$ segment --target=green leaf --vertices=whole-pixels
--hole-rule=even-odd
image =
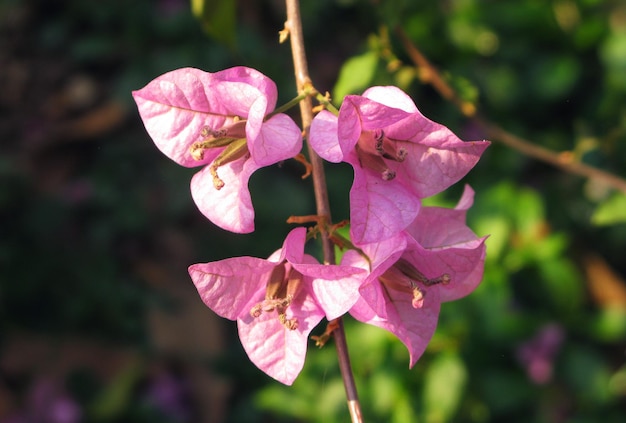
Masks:
[[[537,96],[546,100],[553,100],[566,95],[577,82],[581,73],[581,67],[579,62],[572,57],[563,55],[564,56],[544,58],[537,61],[534,67],[535,74],[533,80],[534,88]]]
[[[609,367],[599,352],[591,347],[580,345],[571,345],[562,355],[559,363],[566,371],[564,375],[565,380],[572,390],[575,398],[583,404],[599,404],[606,403],[610,398],[609,382],[610,374]]]
[[[424,402],[426,421],[430,423],[434,423],[450,421],[456,412],[459,406],[460,400],[464,391],[467,380],[467,372],[464,363],[456,353],[444,353],[437,356],[431,364],[425,375]]]
[[[610,86],[621,89],[622,90],[626,88],[626,55],[625,51],[626,47],[626,31],[616,31],[608,37],[601,47],[601,57],[607,69],[607,76]]]
[[[616,306],[603,308],[588,322],[587,331],[590,337],[606,342],[618,342],[626,338],[626,309]]]
[[[542,285],[545,290],[546,298],[560,311],[566,313],[575,313],[579,310],[583,303],[585,294],[583,281],[579,275],[579,271],[569,259],[555,257],[549,260],[538,260],[539,268],[542,278]]]
[[[522,409],[527,403],[528,405],[533,397],[533,388],[528,385],[519,375],[519,371],[516,367],[506,370],[494,367],[493,369],[486,368],[477,382],[479,386],[479,395],[484,399],[493,415],[511,414],[512,410]]]
[[[231,0],[191,0],[191,6],[193,15],[201,22],[204,30],[213,38],[233,49],[236,43],[236,2]]]
[[[409,89],[410,85],[417,77],[415,67],[411,66],[402,66],[395,72],[394,77],[395,85],[402,89],[406,91]]]
[[[626,222],[626,196],[622,193],[616,193],[607,200],[599,205],[591,217],[591,222],[596,225],[601,226],[606,226]]]
[[[339,104],[346,95],[364,90],[370,83],[373,79],[378,62],[378,56],[374,51],[369,51],[365,53],[348,59],[341,68],[338,80],[333,90],[333,100]]]
[[[612,375],[609,384],[609,389],[612,395],[616,396],[622,396],[622,397],[626,396],[626,365],[623,365],[617,372]]]

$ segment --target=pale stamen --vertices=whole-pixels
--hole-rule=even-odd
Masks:
[[[375,171],[381,174],[382,179],[387,181],[395,178],[396,174],[394,170],[390,169],[383,159],[390,160],[396,162],[403,162],[408,155],[408,151],[405,147],[401,146],[399,141],[393,140],[387,137],[382,129],[378,129],[371,131],[363,131],[358,140],[356,146],[356,150],[361,166]]]
[[[450,274],[445,273],[435,278],[428,278],[424,275],[406,260],[401,258],[389,269],[379,276],[379,281],[386,287],[402,292],[410,293],[412,297],[411,304],[413,308],[418,309],[423,307],[426,294],[426,288],[438,284],[447,285],[451,280]]]
[[[283,326],[289,330],[294,330],[298,328],[298,318],[287,318],[286,313],[295,296],[300,291],[303,275],[291,267],[290,263],[284,262],[275,267],[272,272],[267,283],[265,299],[261,302],[253,306],[250,310],[250,314],[253,318],[257,318],[262,314],[276,311],[278,319]]]

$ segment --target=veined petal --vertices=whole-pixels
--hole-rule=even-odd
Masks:
[[[347,277],[330,280],[319,278],[313,279],[312,284],[312,288],[316,298],[324,312],[328,320],[333,320],[347,313],[360,297],[359,289],[364,279],[363,274],[358,274]]]
[[[137,104],[139,112],[147,132],[161,151],[171,159],[184,166],[191,167],[202,165],[214,157],[207,157],[202,161],[195,160],[189,152],[190,146],[195,142],[200,140],[200,132],[204,126],[215,127],[220,127],[230,120],[228,111],[222,104],[220,100],[211,89],[213,81],[209,74],[193,68],[184,68],[167,73],[156,78],[143,88],[132,93]]]
[[[441,207],[424,207],[415,220],[406,230],[419,244],[426,248],[452,247],[470,241],[476,240],[477,236],[474,233],[466,224],[466,215],[473,202],[473,190],[466,184],[462,197],[457,206],[453,209]]]
[[[302,227],[298,227],[289,232],[283,244],[284,257],[288,262],[293,264],[302,263],[304,258],[304,246],[306,238],[306,228]]]
[[[301,370],[304,364],[309,334],[312,330],[323,318],[324,314],[315,301],[309,294],[296,297],[287,310],[287,318],[297,318],[299,324],[295,330],[286,329],[278,320],[275,315],[269,313],[253,318],[248,314],[241,317],[238,321],[239,335],[243,346],[251,361],[260,369],[273,378],[287,385],[291,385]]]
[[[248,142],[248,148],[252,158],[259,167],[267,166],[296,156],[300,151],[302,147],[302,137],[301,130],[290,117],[284,114],[278,114],[262,124],[254,137],[246,126]]]
[[[437,277],[443,274],[448,274],[451,280],[449,284],[443,284],[430,287],[429,290],[439,290],[442,301],[451,301],[466,296],[476,288],[482,279],[486,247],[485,243],[486,237],[478,238],[466,224],[466,213],[473,201],[473,190],[466,184],[462,197],[455,209],[436,207],[423,207],[415,221],[405,231],[411,236],[407,239],[412,240],[405,257],[428,278]]]
[[[253,104],[261,98],[260,119],[275,106],[277,91],[274,82],[256,70],[243,67],[237,67],[211,74],[195,68],[182,68],[164,74],[156,78],[141,89],[133,92],[144,126],[158,148],[166,155],[179,164],[188,167],[198,166],[211,162],[219,152],[208,152],[202,160],[197,160],[189,153],[192,144],[201,140],[202,129],[206,127],[217,129],[233,122],[236,116],[246,119]]]
[[[485,141],[463,142],[447,128],[424,117],[419,111],[409,96],[396,87],[370,87],[363,96],[351,95],[345,97],[339,113],[337,130],[342,160],[351,164],[355,172],[355,180],[350,194],[351,210],[352,239],[358,244],[375,242],[405,229],[416,216],[419,208],[419,200],[442,191],[461,179],[476,164],[489,142]],[[334,159],[340,158],[340,154],[333,154]]]
[[[379,248],[374,244],[363,246],[364,252],[373,258],[373,262],[378,263],[369,279],[369,283],[364,284],[361,290],[362,295],[350,311],[351,315],[358,320],[365,323],[380,327],[396,335],[408,348],[410,355],[410,366],[412,367],[423,353],[436,328],[440,305],[439,292],[428,290],[423,307],[415,308],[412,302],[413,298],[405,292],[398,291],[391,287],[384,288],[377,277],[397,261],[405,248],[396,249],[406,244],[397,241],[389,241],[389,245]],[[354,253],[352,258],[348,258],[347,262],[354,264]],[[378,252],[382,257],[376,257]]]
[[[340,139],[344,136],[341,126],[345,125],[352,126],[348,123],[354,119],[358,118],[362,130],[372,130],[384,128],[403,120],[412,114],[400,108],[386,105],[362,96],[353,95],[349,95],[344,98],[340,111],[339,119],[341,123],[340,128]],[[352,133],[350,138],[355,137]]]
[[[424,198],[435,194],[444,190],[464,177],[478,161],[489,143],[485,141],[465,142],[458,140],[454,142],[446,142],[446,147],[433,147],[417,142],[406,142],[401,144],[407,151],[406,159],[401,163],[390,162],[388,166],[396,172],[396,179],[411,187],[417,197]]]
[[[434,278],[447,273],[450,277],[450,283],[429,286],[427,295],[430,296],[432,292],[437,292],[442,301],[452,301],[463,297],[474,291],[482,279],[484,268],[484,262],[486,250],[484,242],[486,238],[479,238],[456,247],[433,249],[425,249],[417,243],[408,248],[402,258],[406,259],[428,278]]]
[[[193,199],[200,211],[213,223],[226,230],[237,233],[249,233],[254,231],[254,211],[248,186],[250,175],[259,168],[253,161],[242,158],[221,166],[217,170],[220,178],[224,182],[224,186],[219,190],[214,187],[212,174],[211,176],[209,165],[194,175],[191,182],[191,191]]]
[[[368,89],[363,93],[363,97],[395,109],[400,109],[410,113],[419,113],[419,111],[411,98],[405,93],[397,87],[393,86],[376,86]]]
[[[361,298],[349,313],[356,319],[362,322],[383,328],[398,337],[406,346],[410,354],[410,362],[409,367],[413,367],[426,348],[436,328],[440,307],[440,302],[436,297],[425,303],[424,307],[415,310],[411,304],[410,297],[390,289],[386,304],[386,317],[380,316]]]
[[[343,265],[325,265],[319,264],[313,256],[304,255],[304,263],[292,263],[293,267],[306,277],[311,280],[313,295],[325,313],[328,320],[332,320],[346,313],[356,301],[359,296],[359,288],[365,279],[367,273],[363,268]]]
[[[361,121],[358,108],[353,102],[347,101],[351,96],[346,96],[341,106],[339,113],[338,122],[339,122],[337,135],[340,148],[344,159],[354,150],[362,131]]]
[[[268,275],[272,271],[274,264],[265,260],[252,257],[237,257],[209,263],[195,264],[189,267],[189,273],[204,303],[218,315],[231,320],[236,320],[240,315],[248,313],[254,298],[260,295],[263,296],[265,286],[264,275]]]
[[[402,185],[384,180],[378,175],[368,170],[362,169],[358,164],[358,159],[351,159],[355,175],[350,194],[351,216],[351,239],[357,244],[367,244],[389,238],[406,228],[416,217],[420,209],[420,200]]]
[[[250,106],[247,112],[247,119],[245,131],[246,131],[246,138],[250,146],[258,136],[264,123],[264,118],[267,108],[267,100],[265,97],[259,96]]]
[[[455,207],[456,210],[463,210],[467,211],[473,205],[474,197],[474,191],[469,184],[464,185],[464,190],[461,197],[459,201]]]
[[[246,116],[248,110],[256,99],[253,91],[249,91],[246,85],[255,88],[262,96],[266,98],[266,109],[263,114],[264,115],[272,111],[275,107],[277,99],[277,88],[273,80],[255,69],[241,66],[237,66],[214,73],[213,78],[222,82],[219,86],[227,107],[233,112],[241,116]]]
[[[384,318],[386,317],[386,297],[381,284],[378,280],[379,276],[392,266],[401,256],[406,248],[407,242],[406,237],[401,232],[393,237],[379,242],[360,246],[363,252],[370,259],[369,263],[365,258],[355,251],[347,251],[342,258],[342,265],[359,267],[367,270],[369,273],[359,289],[361,297],[378,316]]]
[[[338,163],[342,161],[344,156],[338,138],[338,118],[330,112],[323,110],[315,116],[311,124],[309,139],[312,147],[321,158],[334,163]]]

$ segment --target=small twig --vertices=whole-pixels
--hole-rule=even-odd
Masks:
[[[477,116],[476,121],[484,130],[489,138],[497,140],[506,145],[526,155],[550,164],[564,171],[582,176],[599,181],[613,188],[626,193],[626,180],[614,174],[574,160],[573,155],[567,152],[558,153],[537,145],[528,140],[522,138],[512,134],[505,130]]]
[[[410,39],[401,27],[396,27],[395,31],[409,56],[417,68],[421,70],[422,80],[431,84],[440,94],[444,98],[455,104],[464,115],[472,119],[481,126],[490,140],[498,141],[507,146],[525,155],[552,165],[564,171],[599,181],[613,188],[626,193],[626,180],[614,174],[574,160],[571,154],[566,153],[558,153],[538,145],[530,141],[510,133],[480,116],[472,103],[464,101],[450,85],[442,78],[440,73],[420,51]]]

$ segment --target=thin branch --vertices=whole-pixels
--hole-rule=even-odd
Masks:
[[[570,153],[558,153],[538,145],[530,141],[515,135],[479,116],[475,107],[472,103],[464,101],[448,83],[442,78],[440,73],[420,51],[401,27],[396,27],[395,31],[407,53],[417,68],[421,70],[422,79],[430,84],[446,99],[455,104],[464,115],[471,118],[481,126],[490,140],[496,140],[509,147],[518,151],[523,154],[554,166],[564,171],[600,181],[608,186],[626,193],[626,180],[611,173],[574,160]]]
[[[289,34],[293,59],[298,94],[304,93],[311,85],[305,51],[300,10],[298,0],[286,0],[287,20],[285,27]],[[313,180],[316,202],[317,214],[331,223],[330,208],[322,159],[316,154],[308,141],[308,136],[313,116],[311,96],[307,96],[300,104],[301,118],[311,165],[313,172]],[[353,423],[362,423],[362,418],[355,381],[352,373],[343,324],[341,317],[330,323],[336,324],[337,328],[333,331],[338,357],[340,369],[344,383],[350,415]],[[334,248],[327,232],[324,228],[321,235],[322,240],[324,260],[325,264],[335,264]],[[281,40],[286,33],[282,32]]]
[[[489,138],[497,140],[506,145],[526,155],[550,164],[564,171],[582,176],[599,181],[613,188],[626,193],[626,181],[614,174],[574,160],[573,156],[569,152],[557,153],[535,144],[530,141],[514,135],[503,129],[481,118],[474,118],[483,128]]]
[[[287,12],[287,21],[284,26],[289,32],[298,94],[304,93],[311,84],[309,75],[302,31],[301,19],[298,0],[286,0]],[[317,213],[330,221],[330,208],[322,159],[317,155],[307,141],[309,160],[313,169],[313,180],[316,202]],[[307,97],[299,103],[304,134],[307,140],[313,116],[311,96]],[[333,246],[328,237],[323,235],[322,240],[324,260],[326,264],[334,264],[335,259]]]

